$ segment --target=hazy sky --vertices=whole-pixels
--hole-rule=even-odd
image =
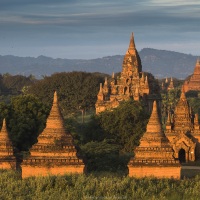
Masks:
[[[128,45],[131,32],[134,32],[137,50],[147,47],[159,49],[170,50],[196,55],[200,55],[200,0],[102,0],[0,0],[0,55],[36,56],[43,55],[58,58],[85,58],[87,59],[119,54],[124,55]]]

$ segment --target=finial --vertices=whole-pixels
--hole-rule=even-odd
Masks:
[[[3,121],[1,131],[6,130],[6,121],[4,117]]]
[[[56,91],[54,92],[53,103],[57,103],[57,92]]]
[[[102,83],[100,83],[100,91],[98,91],[102,93]]]
[[[134,37],[134,33],[132,32],[130,40],[129,49],[131,48],[135,49]]]
[[[200,58],[198,56],[196,64],[200,65]]]
[[[113,80],[115,77],[115,73],[113,71],[112,76]]]
[[[107,77],[105,77],[105,80],[104,85],[107,85],[108,81],[107,83]]]
[[[184,88],[184,86],[182,86],[180,99],[184,99],[185,101],[186,98]]]

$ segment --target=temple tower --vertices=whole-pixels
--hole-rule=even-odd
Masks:
[[[196,139],[194,137],[194,124],[192,121],[192,116],[191,109],[185,95],[184,89],[182,87],[182,92],[179,100],[175,108],[175,110],[172,122],[170,127],[167,123],[165,133],[170,142],[172,147],[173,147],[174,153],[174,157],[182,162],[195,161],[196,156],[195,153],[196,144],[198,143]],[[199,131],[196,131],[196,136],[199,137]],[[200,154],[200,152],[196,154]],[[197,127],[197,122],[196,125]]]
[[[2,126],[0,133],[0,169],[11,169],[15,170],[16,168],[16,159],[13,153],[13,146],[11,140],[9,138],[8,132],[6,126],[6,121],[4,118]]]
[[[58,104],[57,94],[55,91],[54,95],[53,104],[49,115],[46,123],[46,127],[43,131],[38,137],[38,141],[30,150],[30,156],[26,159],[23,160],[22,165],[22,177],[37,176],[45,176],[50,174],[55,175],[62,175],[68,173],[83,173],[85,167],[82,159],[78,158],[76,149],[73,143],[73,139],[71,135],[65,131],[63,120],[60,112]]]
[[[160,119],[158,113],[156,100],[155,102],[154,100],[152,113],[148,123],[146,131],[142,137],[140,141],[140,145],[134,149],[135,157],[131,159],[128,165],[129,171],[129,176],[143,177],[146,176],[154,176],[159,178],[168,177],[180,178],[180,168],[179,161],[173,157],[174,152],[171,146],[169,141],[166,137],[162,130]]]
[[[185,81],[184,85],[184,89],[186,93],[187,92],[191,90],[193,90],[200,91],[200,59],[198,58],[195,66],[194,71],[190,78],[189,79]]]
[[[121,101],[132,99],[138,101],[142,98],[144,98],[150,93],[150,89],[147,76],[145,77],[144,78],[144,73],[142,73],[142,67],[140,58],[135,46],[134,37],[133,32],[131,35],[129,46],[124,57],[122,65],[122,69],[121,76],[117,78],[116,79],[113,73],[111,80],[109,83],[106,77],[105,82],[103,86],[101,86],[99,92],[97,96],[97,101],[95,105],[97,114],[103,111],[111,109],[117,107]]]

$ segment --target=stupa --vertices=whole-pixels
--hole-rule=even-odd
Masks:
[[[151,116],[147,125],[146,131],[142,137],[140,141],[140,145],[134,150],[135,156],[130,161],[128,165],[129,171],[129,176],[141,177],[150,176],[161,178],[165,177],[169,178],[173,177],[179,179],[180,177],[180,166],[179,161],[175,159],[173,155],[174,153],[169,141],[166,137],[162,130],[157,108],[157,104],[154,100]]]
[[[30,150],[30,156],[26,159],[24,159],[21,166],[22,168],[22,176],[23,178],[31,176],[36,176],[57,175],[62,175],[68,173],[84,173],[85,166],[82,159],[78,158],[76,149],[73,143],[73,139],[71,135],[65,131],[63,120],[59,109],[57,97],[57,93],[55,91],[54,95],[53,104],[49,115],[47,119],[46,127],[43,131],[38,137],[38,141]]]
[[[2,126],[0,133],[0,169],[11,169],[15,170],[16,168],[16,159],[14,155],[13,146],[11,140],[9,138],[8,132],[6,126],[6,121],[4,118]]]
[[[111,80],[108,84],[108,81],[106,77],[105,80],[103,87],[101,83],[99,92],[97,96],[97,101],[95,105],[97,114],[103,111],[111,109],[117,107],[121,101],[127,100],[131,98],[137,101],[141,99],[142,98],[144,99],[150,92],[148,77],[144,75],[142,71],[142,67],[140,58],[135,46],[134,37],[132,32],[132,34],[130,39],[130,43],[127,51],[124,57],[122,68],[121,76],[119,77],[115,77],[114,72]]]
[[[187,92],[191,90],[193,90],[200,91],[200,60],[198,57],[195,68],[193,73],[189,79],[185,81],[184,85],[184,89],[186,93]]]

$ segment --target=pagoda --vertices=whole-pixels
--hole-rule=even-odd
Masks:
[[[198,57],[195,68],[193,73],[189,79],[185,81],[184,85],[184,89],[186,93],[187,92],[191,90],[193,90],[200,91],[200,60]]]
[[[30,150],[30,156],[26,159],[24,159],[21,166],[22,168],[22,177],[36,176],[57,175],[62,175],[68,173],[84,173],[85,166],[82,159],[78,158],[76,149],[73,143],[73,139],[71,134],[65,132],[64,123],[59,109],[57,97],[57,93],[55,91],[54,95],[53,104],[49,115],[46,123],[46,127],[43,131],[38,137],[38,141]]]
[[[175,158],[179,159],[181,163],[182,162],[194,161],[198,158],[200,158],[200,151],[196,151],[196,146],[199,146],[200,136],[198,120],[194,121],[193,119],[193,115],[190,107],[185,95],[184,88],[183,86],[180,98],[175,108],[175,110],[173,116],[168,115],[168,119],[166,123],[166,129],[165,133],[171,144],[175,153],[174,154]]]
[[[6,121],[4,118],[2,126],[0,133],[0,169],[11,169],[15,170],[16,168],[16,159],[14,155],[13,146],[11,140],[9,139],[9,135],[6,126]]]
[[[165,177],[169,178],[173,177],[179,179],[180,177],[180,166],[179,161],[175,159],[173,155],[174,153],[169,141],[166,137],[162,130],[160,119],[158,113],[157,104],[154,100],[152,112],[147,126],[146,131],[140,140],[140,145],[134,150],[135,156],[130,161],[128,165],[129,171],[129,176],[141,177],[150,176],[161,178]]]
[[[121,101],[127,100],[131,98],[137,101],[138,101],[142,98],[146,99],[146,97],[150,92],[148,77],[144,75],[142,71],[142,67],[140,58],[135,46],[134,37],[133,32],[130,39],[130,41],[129,46],[124,57],[122,68],[121,76],[119,77],[115,77],[114,72],[110,81],[109,84],[107,78],[105,78],[105,81],[103,86],[101,83],[99,92],[97,96],[97,101],[95,105],[97,114],[103,111],[111,109],[117,107]]]
[[[174,89],[174,84],[172,76],[168,87],[167,88],[168,92],[170,90],[172,90]]]

